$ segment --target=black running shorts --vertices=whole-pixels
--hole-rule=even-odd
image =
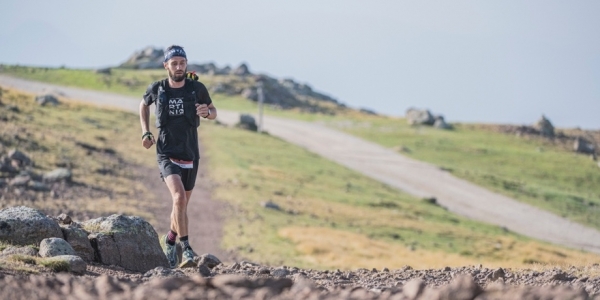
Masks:
[[[176,174],[180,176],[184,187],[185,191],[190,191],[194,188],[197,175],[199,162],[198,160],[194,160],[193,164],[193,168],[189,169],[183,168],[174,163],[167,157],[158,156],[158,164],[162,180],[168,176]]]

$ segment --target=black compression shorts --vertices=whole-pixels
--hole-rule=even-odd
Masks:
[[[193,164],[193,168],[189,169],[183,168],[174,163],[167,157],[158,156],[158,164],[162,180],[168,176],[176,174],[180,176],[184,187],[185,191],[190,191],[194,188],[198,170],[199,161],[194,159]]]

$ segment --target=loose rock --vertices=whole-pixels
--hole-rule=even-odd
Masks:
[[[43,239],[52,237],[63,238],[63,235],[59,226],[56,222],[37,210],[27,207],[19,206],[17,207],[10,207],[0,211],[0,240],[6,241],[15,245],[38,245]]]
[[[40,248],[39,255],[42,257],[51,257],[63,255],[74,255],[76,254],[74,250],[68,242],[63,239],[59,238],[47,238],[42,240],[40,244]]]

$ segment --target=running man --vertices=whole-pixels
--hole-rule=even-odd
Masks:
[[[166,235],[162,236],[160,241],[171,268],[176,268],[178,264],[178,259],[176,251],[176,239],[178,235],[183,252],[180,268],[194,267],[194,252],[190,246],[189,240],[187,208],[196,179],[200,157],[199,153],[197,129],[200,123],[200,117],[208,119],[215,119],[217,115],[217,110],[213,105],[207,89],[201,82],[197,81],[197,75],[189,76],[195,79],[187,78],[187,56],[182,46],[173,45],[166,49],[163,65],[168,74],[168,78],[150,84],[140,104],[140,118],[142,133],[142,144],[147,150],[156,144],[157,159],[160,173],[172,196],[172,210],[170,220],[170,230]],[[150,107],[154,103],[156,107],[156,126],[158,130],[157,140],[150,131],[149,124]]]

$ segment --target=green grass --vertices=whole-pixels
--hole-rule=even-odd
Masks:
[[[417,199],[271,136],[214,125],[206,125],[201,130],[202,140],[207,149],[207,157],[210,164],[211,176],[218,186],[214,196],[231,204],[233,208],[232,215],[225,230],[225,248],[237,251],[250,258],[271,264],[297,265],[314,268],[341,267],[319,263],[315,264],[302,258],[307,255],[297,245],[303,241],[296,241],[284,232],[301,232],[296,228],[316,229],[324,234],[330,234],[331,230],[351,233],[391,245],[397,245],[415,250],[412,257],[415,264],[443,265],[453,263],[441,258],[445,252],[470,262],[499,262],[511,264],[525,264],[535,258],[544,261],[552,261],[560,257],[572,259],[580,253],[536,242],[493,226],[484,224],[453,215],[442,208]],[[440,256],[437,261],[422,262],[415,255],[421,251]],[[266,201],[274,201],[282,210],[265,209],[260,204]],[[345,257],[348,253],[336,253],[336,257]],[[556,253],[543,258],[542,252]]]
[[[419,160],[429,162],[449,171],[453,174],[487,188],[549,211],[569,219],[595,228],[600,229],[600,169],[590,157],[565,150],[563,145],[544,138],[528,138],[494,132],[473,125],[455,124],[455,130],[448,131],[427,127],[410,127],[404,119],[390,118],[371,118],[363,121],[350,120],[340,121],[330,121],[329,125],[390,148],[400,149],[403,154]]]
[[[28,79],[56,84],[67,86],[103,91],[109,91],[127,95],[140,97],[145,91],[147,86],[152,82],[164,77],[164,72],[155,71],[145,71],[141,72],[132,70],[122,69],[113,69],[111,75],[100,74],[96,73],[92,70],[82,69],[42,68],[15,66],[3,66],[0,72],[5,74]]]

